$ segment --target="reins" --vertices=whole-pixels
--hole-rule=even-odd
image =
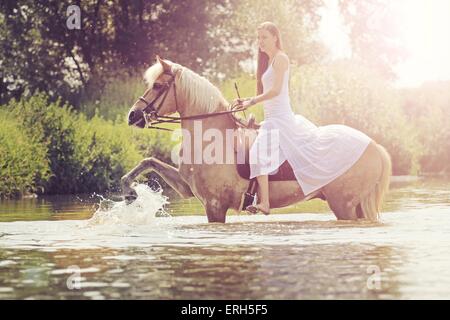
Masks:
[[[153,129],[165,130],[170,131],[174,131],[171,129],[159,127],[154,126],[154,124],[173,123],[181,123],[182,120],[198,120],[207,118],[217,116],[235,113],[236,112],[244,111],[248,108],[246,107],[241,107],[230,110],[224,111],[205,114],[201,114],[197,115],[181,117],[165,116],[161,116],[157,115],[156,121],[150,123],[148,127],[148,128]]]
[[[172,76],[168,82],[164,83],[163,88],[153,100],[149,102],[144,98],[148,90],[140,97],[138,99],[146,104],[145,108],[142,111],[145,122],[145,126],[146,128],[162,130],[169,131],[174,131],[171,129],[154,126],[155,124],[174,123],[181,123],[182,120],[198,120],[216,116],[230,114],[238,112],[244,111],[249,107],[236,107],[232,105],[234,104],[229,104],[230,110],[211,113],[188,116],[181,117],[171,116],[166,116],[158,115],[158,112],[162,106],[170,90],[171,85],[173,84],[174,90],[174,95],[176,107],[176,110],[180,110],[179,109],[176,91],[175,75],[168,72],[164,72]],[[154,107],[155,102],[160,98],[164,94],[162,99],[157,108]],[[148,118],[156,120],[151,122]]]

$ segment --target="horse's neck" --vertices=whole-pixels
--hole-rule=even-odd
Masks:
[[[236,124],[232,118],[231,114],[224,114],[226,115],[211,116],[205,118],[201,120],[182,120],[181,125],[182,129],[187,130],[193,135],[194,126],[197,121],[197,127],[201,121],[201,126],[203,130],[212,129],[223,130],[224,132],[228,129],[236,129]],[[188,116],[192,116],[196,115],[205,114],[206,112],[197,111],[193,110],[196,109],[192,107],[190,108],[186,108],[192,110],[188,114],[187,109],[180,113],[181,117]],[[221,112],[229,110],[223,105],[214,112]]]
[[[230,157],[227,152],[233,152],[233,150],[228,150],[226,144],[229,143],[230,136],[236,131],[236,125],[229,113],[224,115],[220,115],[209,117],[199,120],[181,120],[182,134],[182,154],[190,154],[189,159],[194,159],[199,152],[203,155],[203,152],[207,146],[214,142],[221,145],[224,157]],[[222,107],[221,110],[215,112],[226,111]],[[195,114],[201,114],[200,112]],[[212,166],[207,166],[212,168]]]
[[[201,128],[203,132],[209,129],[214,129],[219,130],[224,133],[228,130],[232,130],[236,129],[236,125],[229,113],[224,115],[219,115],[205,118],[201,120],[181,120],[181,126],[183,130],[187,130],[192,136],[195,130]]]

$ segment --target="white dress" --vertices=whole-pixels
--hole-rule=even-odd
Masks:
[[[250,150],[250,179],[258,176],[276,173],[280,165],[287,160],[293,169],[296,178],[305,196],[328,184],[348,170],[362,155],[371,140],[367,135],[355,129],[342,125],[330,125],[318,127],[302,116],[293,113],[290,103],[288,83],[289,77],[289,67],[285,72],[281,91],[279,95],[263,102],[264,110],[264,118],[255,141]],[[264,93],[272,88],[275,74],[271,64],[262,76]]]

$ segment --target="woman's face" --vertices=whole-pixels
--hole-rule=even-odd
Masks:
[[[260,29],[259,31],[258,29],[258,43],[260,50],[267,53],[267,52],[271,52],[275,49],[276,45],[277,38],[268,31],[264,29]]]

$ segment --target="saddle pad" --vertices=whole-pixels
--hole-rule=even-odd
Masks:
[[[293,170],[291,166],[287,160],[278,168],[277,172],[268,176],[270,182],[271,181],[289,181],[296,180]],[[249,180],[250,174],[250,165],[247,163],[243,164],[237,164],[237,169],[240,176],[245,179]]]

